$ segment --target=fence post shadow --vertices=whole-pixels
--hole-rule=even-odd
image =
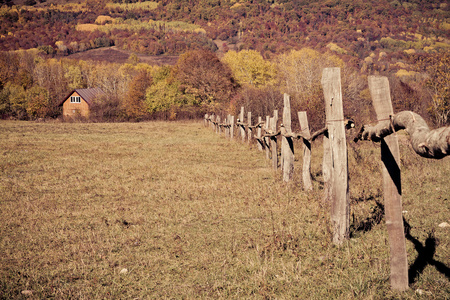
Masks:
[[[429,233],[427,238],[423,244],[416,238],[412,236],[410,232],[411,228],[410,224],[403,218],[404,225],[405,229],[405,235],[406,239],[413,243],[418,255],[414,262],[410,266],[408,271],[409,283],[410,284],[414,283],[417,278],[422,274],[425,268],[429,265],[434,266],[436,270],[447,277],[447,279],[450,279],[450,268],[441,262],[438,261],[433,258],[436,252],[436,248],[439,244],[439,241],[435,238],[434,233],[434,229]]]
[[[355,222],[354,213],[352,216],[353,220],[351,224],[350,225],[350,233],[349,231],[350,238],[354,237],[356,233],[360,232],[364,233],[368,232],[373,229],[373,227],[381,223],[384,217],[385,211],[384,205],[380,202],[379,201],[375,201],[376,205],[372,210],[370,214],[371,216],[364,219],[364,220],[357,222]],[[356,200],[357,202],[361,201],[365,201],[363,200]],[[372,199],[365,199],[368,200],[374,200]]]

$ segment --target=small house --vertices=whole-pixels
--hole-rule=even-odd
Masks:
[[[99,97],[107,95],[99,88],[88,88],[84,89],[75,89],[61,102],[59,106],[63,106],[63,115],[65,118],[82,117],[88,117],[92,105],[94,100]]]

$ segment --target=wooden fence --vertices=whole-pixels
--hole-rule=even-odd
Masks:
[[[255,140],[258,150],[265,153],[266,158],[271,160],[273,170],[281,169],[283,181],[290,182],[294,176],[294,138],[303,141],[302,181],[304,190],[309,191],[313,189],[310,172],[311,166],[311,142],[319,136],[323,135],[323,144],[324,150],[322,168],[324,183],[324,197],[330,204],[331,209],[330,213],[334,244],[341,245],[349,236],[349,193],[346,130],[355,126],[352,120],[344,120],[339,68],[327,68],[323,70],[322,81],[325,102],[326,126],[311,135],[305,110],[298,112],[300,132],[296,133],[292,131],[290,96],[284,93],[284,105],[281,123],[278,119],[278,110],[273,111],[273,116],[266,116],[265,121],[259,115],[257,124],[252,125],[252,114],[248,111],[246,121],[243,106],[235,124],[234,116],[228,115],[222,119],[215,115],[205,115],[205,126],[209,126],[219,134],[224,133],[228,139],[240,138],[242,142],[251,143]],[[398,118],[401,124],[393,123],[395,120],[390,97],[389,83],[386,77],[376,76],[369,76],[369,86],[379,125],[373,127],[363,126],[357,140],[369,139],[381,142],[381,159],[383,167],[383,184],[387,230],[389,235],[390,253],[391,285],[393,289],[402,291],[408,289],[408,271],[405,240],[402,216],[401,191],[398,142],[395,130],[406,128],[410,134],[414,130],[409,130],[402,119]],[[417,146],[417,153],[425,157],[440,158],[450,153],[450,128],[446,127],[431,131],[423,138],[425,142]],[[429,145],[441,145],[423,153],[420,146],[425,143]],[[444,141],[433,142],[432,138],[436,135],[443,136]],[[278,145],[281,141],[281,153],[278,157]],[[421,117],[412,113],[414,121]]]

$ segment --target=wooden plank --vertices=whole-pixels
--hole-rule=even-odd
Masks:
[[[284,134],[282,137],[282,143],[281,147],[282,151],[282,159],[283,181],[288,182],[292,180],[294,175],[294,150],[293,141],[292,137],[286,137]],[[284,96],[283,121],[283,133],[292,133],[291,119],[290,96],[285,93]]]
[[[232,115],[228,114],[227,119],[227,137],[231,139],[231,116]]]
[[[211,129],[215,130],[215,124],[214,126],[215,117],[213,113],[210,117],[210,123]]]
[[[265,146],[266,152],[266,159],[269,160],[270,158],[270,138],[266,137],[264,137],[264,139],[266,147]],[[270,116],[266,116],[266,120],[264,128],[266,132],[269,130],[270,126]]]
[[[277,143],[277,137],[275,136],[271,138],[272,161],[272,165],[275,170],[278,168],[278,162]],[[278,112],[278,110],[274,110],[274,115],[271,119],[271,129],[273,132],[277,132]]]
[[[349,197],[348,174],[348,169],[347,148],[345,132],[340,75],[340,68],[324,68],[322,76],[322,83],[325,99],[326,115],[326,119],[331,150],[331,174],[332,172],[331,187],[332,198],[331,205],[331,221],[333,229],[333,242],[340,246],[349,236]]]
[[[265,147],[264,148],[264,144],[265,143],[261,142],[262,132],[262,125],[261,127],[262,118],[260,115],[258,118],[258,124],[260,124],[257,128],[256,132],[259,143],[258,141],[258,150],[262,152]]]
[[[331,203],[333,198],[332,193],[332,158],[330,141],[328,136],[328,132],[326,132],[323,136],[323,153],[322,170],[324,185],[324,197],[323,199],[324,203]]]
[[[300,133],[303,137],[303,159],[302,172],[303,190],[313,190],[311,175],[311,143],[306,139],[309,139],[311,135],[310,136],[310,131],[307,116],[307,111],[298,112],[298,116],[300,125],[301,132]]]
[[[220,133],[220,125],[219,127],[220,121],[220,116],[216,116],[216,120],[215,118],[216,124],[215,126],[216,132],[217,133],[221,134]]]
[[[230,139],[234,139],[234,116],[230,116]]]
[[[251,143],[252,137],[252,130],[251,125],[252,127],[252,122],[251,117],[252,119],[252,113],[250,112],[247,113],[247,117],[248,133],[247,132],[248,139],[248,143]]]
[[[381,151],[383,186],[383,195],[385,203],[385,213],[387,229],[389,237],[390,253],[390,279],[392,289],[402,291],[408,289],[408,269],[406,247],[402,214],[401,181],[400,162],[399,148],[397,135],[394,133],[381,140]],[[378,121],[387,121],[393,114],[393,110],[390,95],[390,89],[387,77],[375,76],[369,76],[368,81],[373,104],[376,112]]]
[[[228,115],[223,121],[224,126],[223,129],[224,133],[226,138],[228,138],[229,133],[228,130]]]
[[[245,140],[245,128],[242,126],[240,126],[240,130],[239,130],[241,138],[244,143]],[[244,122],[244,108],[242,105],[239,118],[239,122],[242,123]]]

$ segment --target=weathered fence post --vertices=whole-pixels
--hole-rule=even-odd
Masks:
[[[330,142],[328,135],[328,132],[325,132],[323,136],[323,152],[322,171],[324,183],[324,199],[323,199],[325,203],[331,203],[332,201],[332,169],[331,167],[332,163],[331,156],[332,158]]]
[[[230,116],[230,139],[234,139],[234,116]]]
[[[225,137],[228,137],[228,120],[226,116],[222,122],[222,125]]]
[[[273,168],[276,170],[278,167],[278,163],[277,144],[277,136],[275,135],[271,137],[272,159]],[[275,134],[277,131],[278,111],[279,110],[274,110],[274,115],[271,119],[271,128],[270,126],[271,131]]]
[[[288,135],[290,134],[292,135],[291,120],[290,100],[290,96],[285,93],[284,96],[283,121],[283,126],[281,129],[282,135],[281,154],[282,156],[281,163],[282,161],[283,179],[286,183],[293,179],[294,169],[294,149],[292,136]]]
[[[245,139],[245,129],[243,125],[242,125],[244,121],[244,108],[242,105],[241,109],[239,119],[238,125],[240,126],[240,130],[239,130],[241,138],[244,143]],[[240,123],[242,124],[239,124]]]
[[[221,117],[219,116],[218,115],[216,119],[217,125],[217,132],[220,136],[222,130],[221,123]]]
[[[343,113],[342,94],[341,89],[340,68],[324,68],[322,76],[322,84],[324,92],[326,112],[326,120],[328,131],[328,136],[331,148],[331,190],[332,194],[331,209],[331,221],[333,229],[333,243],[340,245],[343,241],[349,237],[349,197],[348,174],[348,166],[347,149],[345,133],[345,124]]]
[[[207,127],[208,123],[208,116],[209,118],[208,114],[205,114],[204,119],[204,126]]]
[[[310,139],[310,131],[308,123],[307,115],[306,111],[301,111],[303,112],[298,112],[299,123],[300,123],[301,134],[303,142],[303,159],[302,174],[303,186],[304,190],[313,190],[312,184],[311,173],[311,142],[307,139]]]
[[[385,213],[390,249],[390,275],[391,287],[395,290],[403,291],[408,289],[408,271],[406,247],[402,214],[401,182],[400,161],[399,148],[397,135],[394,133],[387,136],[381,140],[381,152],[383,183],[383,195],[385,203]],[[377,115],[378,122],[388,120],[393,114],[393,110],[390,95],[390,89],[387,77],[375,76],[369,76],[368,81],[373,104]]]
[[[265,150],[266,148],[266,159],[269,160],[270,158],[270,138],[268,137],[263,137],[265,146],[266,144]],[[270,126],[271,119],[270,121],[270,116],[266,116],[266,120],[264,128],[264,129],[266,133],[269,129],[271,125]]]
[[[226,120],[225,125],[226,127],[225,126],[226,137],[229,138],[230,136],[230,114],[228,114]]]
[[[264,146],[264,142],[262,140],[262,127],[261,129],[262,118],[260,115],[258,118],[258,126],[256,131],[257,131],[258,145],[258,150],[262,152],[265,147]]]
[[[252,126],[251,128],[252,123],[251,116],[252,118],[252,113],[250,112],[249,111],[247,115],[248,133],[247,131],[248,137],[248,141],[249,145],[251,143],[252,135]]]
[[[217,115],[215,119],[215,129],[216,133],[220,133],[220,125],[219,127],[220,120],[220,116]]]
[[[209,118],[210,122],[210,125],[211,129],[215,130],[213,129],[215,129],[215,125],[214,123],[215,117],[213,113],[211,116],[210,114],[210,120]]]

